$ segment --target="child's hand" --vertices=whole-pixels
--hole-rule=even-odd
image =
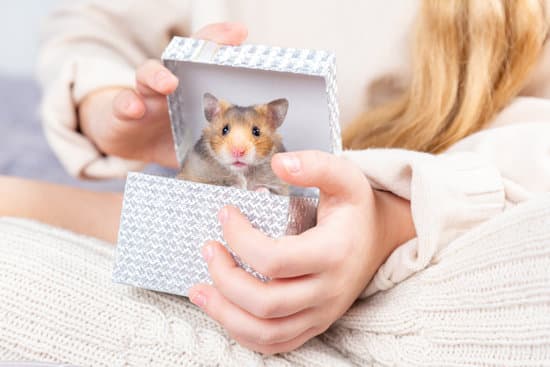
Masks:
[[[166,96],[173,92],[178,84],[178,79],[157,60],[149,60],[136,70],[136,87],[133,89],[116,87],[99,90],[88,95],[79,106],[80,127],[83,133],[91,139],[102,152],[111,155],[148,162],[155,162],[166,166],[177,167],[177,163],[171,133]],[[247,38],[247,31],[245,27],[239,24],[229,23],[220,23],[206,26],[193,35],[194,38],[207,39],[222,44],[236,45],[241,43]]]
[[[272,278],[271,282],[263,283],[236,266],[230,255],[220,243],[209,241],[202,250],[215,286],[200,284],[190,290],[190,299],[216,320],[241,344],[254,350],[268,354],[293,350],[311,338],[323,332],[349,308],[368,283],[378,268],[395,247],[414,236],[409,203],[390,194],[373,190],[360,170],[349,161],[326,153],[307,151],[303,152],[276,154],[272,161],[273,170],[282,180],[294,185],[306,187],[318,186],[321,192],[317,226],[300,235],[271,239],[252,227],[248,221],[236,208],[228,207],[221,210],[219,216],[227,243],[244,261],[260,272]]]

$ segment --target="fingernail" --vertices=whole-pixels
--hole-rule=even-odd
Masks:
[[[225,207],[218,212],[218,219],[222,225],[226,222],[229,216],[229,212],[227,208]]]
[[[190,299],[192,303],[202,308],[204,308],[206,304],[206,298],[202,293],[197,291],[190,294]]]
[[[205,244],[203,247],[201,252],[203,257],[208,264],[212,259],[214,254],[214,250],[212,245],[208,244]]]
[[[282,156],[281,154],[281,159],[282,163],[288,172],[294,174],[299,172],[301,167],[301,164],[299,159],[295,156],[291,154],[283,154]]]

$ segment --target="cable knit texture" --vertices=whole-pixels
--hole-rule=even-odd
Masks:
[[[219,326],[184,298],[114,284],[110,281],[114,247],[98,241],[29,221],[5,218],[0,223],[0,360],[29,360],[71,363],[80,366],[211,366],[215,365],[236,366],[264,365],[269,366],[346,366],[355,365],[440,366],[444,365],[527,366],[550,365],[550,205],[550,195],[545,195],[511,209],[462,236],[436,253],[431,265],[390,289],[358,302],[324,334],[312,340],[296,351],[282,355],[263,357],[241,347],[230,339]]]

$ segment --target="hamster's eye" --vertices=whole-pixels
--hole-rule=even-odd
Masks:
[[[230,129],[229,126],[230,125],[225,125],[222,130],[222,135],[226,135],[228,134]]]
[[[252,129],[252,133],[254,136],[259,137],[261,133],[259,128],[255,126]]]

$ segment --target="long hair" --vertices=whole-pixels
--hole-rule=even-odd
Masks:
[[[400,97],[364,113],[344,130],[343,138],[345,147],[349,149],[362,149],[370,147],[395,147],[434,153],[442,152],[455,142],[484,128],[490,120],[520,92],[537,61],[545,43],[548,31],[548,20],[544,0],[424,0],[416,20],[412,54],[412,72],[410,82]]]

